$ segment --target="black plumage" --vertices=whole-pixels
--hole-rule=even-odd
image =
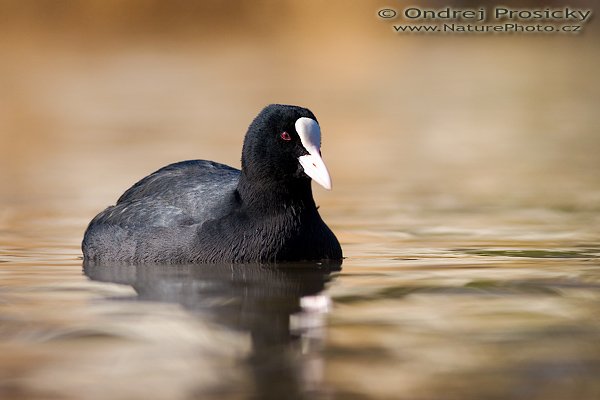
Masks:
[[[87,261],[102,262],[153,263],[240,262],[272,262],[310,260],[342,260],[342,250],[337,238],[322,220],[313,199],[310,179],[298,159],[309,154],[300,137],[295,124],[301,118],[317,121],[312,112],[305,108],[283,105],[271,105],[264,108],[251,124],[244,140],[241,171],[216,162],[201,160],[185,161],[169,165],[140,180],[119,198],[116,205],[107,208],[91,221],[85,233],[82,245],[84,257]]]

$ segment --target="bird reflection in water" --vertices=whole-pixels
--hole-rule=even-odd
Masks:
[[[84,272],[91,280],[131,285],[136,292],[133,300],[178,303],[200,318],[208,319],[237,332],[248,332],[251,338],[252,350],[246,361],[254,386],[252,397],[264,399],[283,399],[328,397],[323,386],[323,361],[321,353],[325,333],[324,318],[329,306],[330,299],[324,292],[325,286],[341,268],[341,261],[325,263],[304,262],[274,265],[254,264],[139,265],[99,265],[89,262],[84,262]]]

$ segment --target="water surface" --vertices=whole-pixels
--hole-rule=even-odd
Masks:
[[[561,211],[517,210],[522,224],[504,224],[516,212],[507,210],[470,213],[463,211],[424,211],[420,222],[396,230],[384,223],[404,215],[381,215],[377,228],[365,222],[342,221],[347,211],[330,211],[348,256],[341,269],[319,265],[294,265],[285,269],[254,265],[108,266],[83,266],[76,248],[54,243],[47,231],[76,230],[62,218],[47,217],[48,227],[29,237],[17,237],[14,231],[3,230],[1,303],[1,394],[7,398],[268,398],[533,399],[596,398],[600,393],[597,376],[600,371],[600,246],[587,238],[597,234],[597,215]],[[581,239],[568,233],[576,230]]]

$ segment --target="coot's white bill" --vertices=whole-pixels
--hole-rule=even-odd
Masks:
[[[303,146],[309,154],[299,157],[299,161],[306,174],[316,182],[329,191],[332,186],[330,175],[322,159],[320,150],[321,138],[320,128],[317,122],[311,118],[301,117],[296,121],[295,126],[297,132],[301,140]]]

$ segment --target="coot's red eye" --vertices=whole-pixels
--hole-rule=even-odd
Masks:
[[[290,141],[291,139],[291,137],[289,133],[284,131],[280,135],[281,138],[286,141]]]

